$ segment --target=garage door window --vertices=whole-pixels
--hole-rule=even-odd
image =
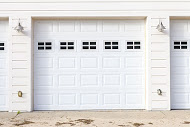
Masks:
[[[1,42],[0,43],[0,50],[4,50],[5,47],[4,46],[5,44]]]
[[[127,50],[135,49],[139,50],[137,49],[141,49],[141,42],[139,41],[127,41]]]
[[[73,50],[74,48],[74,42],[72,41],[67,41],[69,42],[64,41],[62,42],[60,42],[60,49],[63,50]]]
[[[188,45],[187,41],[175,41],[173,42],[174,46],[174,50],[181,50],[179,49],[183,50],[187,49],[187,43]]]
[[[38,42],[38,50],[51,50],[52,48],[52,42]]]
[[[119,42],[117,41],[105,41],[104,43],[104,47],[106,50],[109,49],[119,49]]]
[[[93,50],[97,49],[97,42],[95,41],[83,41],[82,44],[82,49],[85,50],[92,49]]]

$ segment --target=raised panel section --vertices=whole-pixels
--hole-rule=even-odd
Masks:
[[[2,88],[6,88],[7,86],[7,77],[5,76],[1,76],[0,74],[0,90]]]
[[[36,22],[35,26],[36,24],[35,31],[36,32],[53,32],[53,22]]]
[[[35,67],[36,65],[36,68],[53,68],[53,58],[36,58],[35,62],[36,61]]]
[[[75,64],[76,60],[75,58],[59,58],[59,68],[66,68],[64,69],[69,68],[75,68],[76,66],[76,62]]]
[[[171,80],[172,84],[173,85],[175,86],[176,85],[189,85],[190,81],[189,83],[189,77],[190,79],[189,75],[183,75],[177,74],[179,75],[175,74],[177,75],[173,75],[171,76],[172,82]]]
[[[189,95],[186,93],[176,93],[172,94],[172,103],[175,104],[188,104],[189,102]]]
[[[7,96],[5,95],[1,95],[0,93],[0,101],[1,99],[0,104],[0,110],[2,106],[6,106],[7,102]]]
[[[35,95],[38,97],[34,99],[37,99],[35,101],[36,105],[53,105],[53,95],[50,95],[46,94],[48,95],[42,94],[44,95]]]
[[[187,57],[180,56],[182,57],[176,57],[171,59],[171,66],[174,67],[189,67],[189,58]]]
[[[76,94],[72,93],[74,94],[64,93],[66,94],[59,94],[59,105],[64,105],[62,106],[67,105],[65,106],[72,105],[70,106],[76,105]]]
[[[142,85],[143,83],[143,77],[140,75],[126,75],[126,85]]]
[[[134,67],[132,68],[136,67],[141,68],[143,64],[142,62],[143,62],[142,58],[140,57],[128,58],[128,56],[125,60],[125,65],[127,68]]]
[[[120,79],[120,75],[103,75],[103,85],[106,86],[110,86],[115,85],[113,86],[117,85],[115,86],[121,85]]]
[[[104,94],[103,97],[105,106],[106,105],[117,105],[121,103],[120,98],[121,100],[120,96],[121,98],[120,94],[116,94],[112,93],[113,94],[109,93],[111,94]]]
[[[89,69],[92,68],[97,68],[98,66],[98,59],[96,58],[81,58],[81,67],[82,69],[89,68]]]
[[[142,31],[142,25],[143,27],[142,23],[139,23],[131,21],[132,22],[126,22],[125,25],[125,32],[132,31]]]
[[[5,69],[6,67],[6,59],[0,59],[0,69]]]
[[[98,86],[98,76],[96,75],[81,75],[81,86]]]
[[[132,93],[126,95],[126,102],[127,104],[131,104],[135,105],[136,104],[143,104],[143,96],[140,94],[135,94],[137,93],[131,94]]]
[[[97,23],[96,22],[92,22],[88,21],[89,22],[82,22],[81,25],[81,32],[97,32]]]
[[[60,87],[64,87],[67,86],[68,87],[77,85],[76,84],[76,76],[74,75],[59,75],[59,85]]]
[[[42,76],[36,75],[35,78],[37,80],[33,81],[35,82],[35,86],[40,87],[40,86],[43,87],[48,87],[53,85],[53,77],[51,76],[44,76],[46,75]]]
[[[120,58],[103,58],[103,68],[120,68]]]
[[[98,104],[98,94],[91,94],[85,93],[87,94],[81,94],[81,104],[84,105],[93,105],[93,106]]]
[[[59,25],[59,31],[62,32],[74,32],[75,30],[75,22],[69,21],[67,22],[60,22]]]
[[[8,30],[8,24],[7,21],[0,21],[0,33],[2,33],[5,34],[7,31]],[[5,32],[5,33],[4,32]]]
[[[103,22],[103,32],[119,32],[119,23],[117,22],[112,21],[114,22],[109,21],[111,22]]]

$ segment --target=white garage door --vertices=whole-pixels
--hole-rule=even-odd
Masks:
[[[7,111],[8,109],[8,45],[7,41],[8,35],[8,21],[0,21],[0,111]]]
[[[144,28],[144,20],[67,20],[45,21],[35,21],[34,44],[34,110],[71,110],[94,109],[144,109],[144,95],[145,97],[144,90],[145,85],[144,76]]]
[[[171,105],[172,103],[172,109],[190,109],[190,20],[172,20],[171,23],[171,96],[172,100]]]

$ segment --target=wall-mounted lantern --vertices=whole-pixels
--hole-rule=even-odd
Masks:
[[[18,97],[22,97],[22,91],[18,91]]]
[[[24,30],[24,27],[21,25],[20,20],[19,18],[18,25],[13,29],[20,33],[21,32]]]
[[[160,89],[158,89],[157,92],[158,95],[162,95],[162,90]]]
[[[163,32],[164,29],[166,29],[161,21],[159,21],[159,24],[158,24],[156,29],[160,32]]]

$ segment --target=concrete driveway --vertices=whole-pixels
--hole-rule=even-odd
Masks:
[[[13,127],[17,126],[24,127],[190,127],[190,111],[186,110],[186,111],[182,110],[164,111],[145,111],[137,110],[139,111],[134,110],[130,111],[122,110],[118,110],[114,111],[42,111],[37,111],[29,113],[21,113],[16,116],[17,113],[0,112],[0,127]]]

